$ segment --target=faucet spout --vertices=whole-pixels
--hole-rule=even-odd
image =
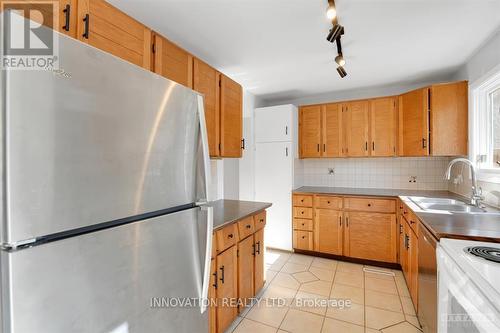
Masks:
[[[445,174],[445,179],[450,180],[451,178],[451,172],[453,165],[460,162],[464,163],[469,166],[470,170],[472,187],[471,189],[472,191],[471,200],[470,204],[478,207],[482,207],[481,200],[483,200],[480,189],[477,184],[476,170],[475,166],[469,159],[463,158],[457,158],[450,161]]]

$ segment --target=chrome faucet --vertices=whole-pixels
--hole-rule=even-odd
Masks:
[[[480,187],[477,186],[476,170],[474,165],[469,159],[463,158],[457,158],[450,161],[447,170],[445,174],[445,179],[450,180],[451,176],[451,172],[452,166],[458,162],[461,162],[469,165],[470,169],[472,185],[472,193],[470,201],[470,205],[482,208],[485,206],[480,202],[485,199],[482,195],[482,191]]]

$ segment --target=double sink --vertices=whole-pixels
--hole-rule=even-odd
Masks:
[[[418,206],[418,207],[424,211],[444,211],[452,213],[458,213],[481,214],[500,214],[500,211],[492,208],[482,208],[471,205],[463,201],[454,199],[442,198],[411,197],[410,196],[410,200]]]

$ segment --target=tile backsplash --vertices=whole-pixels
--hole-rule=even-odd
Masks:
[[[366,188],[420,189],[425,190],[448,190],[448,181],[443,178],[450,158],[446,157],[419,157],[417,158],[351,158],[329,159],[310,159],[300,160],[295,167],[295,187],[304,186],[354,187]],[[334,169],[331,175],[329,169]]]

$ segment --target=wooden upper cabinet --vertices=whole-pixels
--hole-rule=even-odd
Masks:
[[[304,106],[299,109],[299,129],[300,151],[300,158],[312,158],[321,156],[320,146],[321,144],[321,123],[322,105],[315,105],[313,106]]]
[[[314,250],[318,252],[327,253],[337,255],[342,255],[343,238],[342,213],[341,211],[326,209],[316,209],[316,217],[314,221],[315,225],[314,230]]]
[[[224,75],[220,73],[220,101],[221,105],[220,110],[220,145],[221,143],[220,153],[222,157],[233,157],[238,158],[242,156],[242,87],[236,82]]]
[[[389,97],[385,98],[379,98],[370,100],[370,128],[371,142],[370,147],[371,156],[394,156],[396,152],[397,122],[396,101],[396,97]]]
[[[204,106],[205,116],[208,138],[208,143],[211,157],[218,157],[220,154],[219,148],[220,136],[220,117],[219,109],[220,107],[219,74],[216,70],[199,59],[195,58],[193,62],[193,89],[203,95],[204,99]]]
[[[151,30],[103,0],[78,0],[78,9],[77,38],[82,41],[132,63],[150,70],[151,66]]]
[[[332,104],[327,104],[323,107],[322,114],[322,140],[323,144],[321,156],[324,157],[339,157],[343,156],[342,125],[342,105],[338,103]]]
[[[76,38],[77,34],[77,0],[59,0],[59,18],[58,31],[62,33],[71,37]]]
[[[362,101],[356,101],[344,104],[344,111],[343,115],[345,135],[345,148],[347,156],[357,157],[368,156],[369,154],[368,140],[369,118],[369,101],[364,100]]]
[[[153,71],[158,74],[192,89],[193,85],[193,58],[189,53],[155,32],[153,34],[153,47],[152,49],[154,54]]]
[[[399,144],[400,150],[399,152],[401,156],[429,156],[429,88],[422,88],[404,94],[399,97]]]
[[[468,155],[468,85],[467,81],[453,83],[434,85],[430,88],[430,142],[431,154],[435,156],[443,156]]]

